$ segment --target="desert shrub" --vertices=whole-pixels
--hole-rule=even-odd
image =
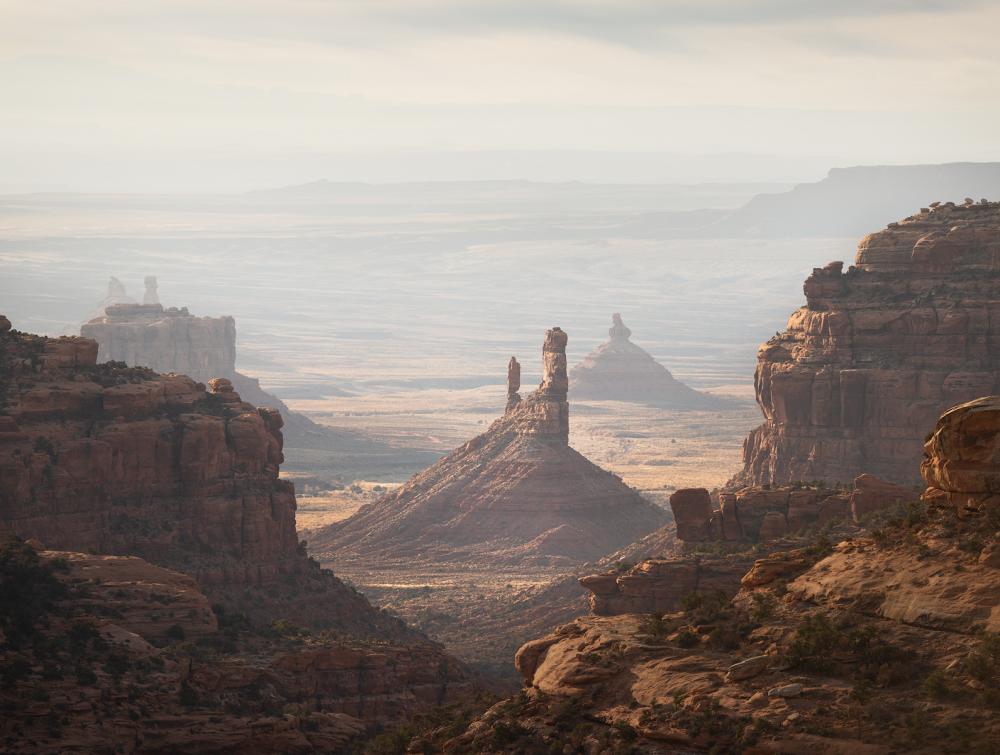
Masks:
[[[186,634],[182,626],[178,624],[172,624],[166,631],[166,637],[170,640],[175,642],[184,641]]]
[[[941,700],[947,698],[950,691],[950,687],[948,683],[947,676],[939,669],[930,673],[925,679],[922,686],[925,694],[935,699]]]
[[[669,624],[663,620],[662,615],[655,613],[649,613],[642,620],[639,627],[639,632],[650,636],[657,639],[665,637],[669,632]]]
[[[634,727],[626,721],[618,721],[613,724],[615,730],[621,738],[627,741],[634,741],[638,735]]]
[[[413,737],[412,727],[402,727],[395,730],[378,734],[366,744],[363,751],[364,755],[405,755]]]
[[[777,599],[773,592],[769,590],[758,590],[752,594],[749,615],[750,619],[756,623],[762,623],[773,617],[777,604]]]
[[[0,669],[0,679],[5,687],[7,687],[27,677],[31,671],[31,664],[24,658],[19,656],[5,663]]]
[[[979,646],[969,654],[965,660],[964,669],[970,676],[982,685],[981,694],[984,703],[992,707],[1000,707],[1000,634],[992,633],[985,633],[981,636]]]
[[[0,628],[8,646],[18,647],[33,634],[33,629],[54,607],[56,602],[67,595],[67,588],[55,575],[56,571],[64,569],[64,562],[44,563],[35,551],[22,540],[13,536],[9,536],[0,541]]]
[[[188,708],[196,706],[199,701],[198,695],[195,689],[185,680],[183,680],[179,692],[179,700],[180,704]]]
[[[44,436],[38,436],[33,443],[33,450],[38,453],[43,453],[47,454],[52,462],[58,462],[58,454],[51,440]]]
[[[788,660],[791,666],[797,668],[818,673],[827,673],[833,669],[832,653],[840,646],[841,634],[831,623],[825,614],[813,614],[804,618],[800,623],[788,652]]]
[[[90,667],[83,665],[78,665],[75,669],[75,674],[77,682],[82,686],[87,686],[95,684],[97,681],[97,677],[94,671]]]
[[[688,628],[682,628],[677,634],[675,640],[678,645],[683,648],[691,648],[697,646],[700,642],[699,635]]]

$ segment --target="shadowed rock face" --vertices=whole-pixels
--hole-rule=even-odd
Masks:
[[[944,409],[999,389],[1000,373],[1000,203],[968,203],[930,207],[860,241],[854,265],[845,273],[839,261],[814,270],[803,286],[808,303],[792,315],[785,330],[760,347],[755,382],[757,399],[766,419],[744,442],[744,469],[734,482],[742,484],[786,483],[798,480],[850,481],[865,471],[895,483],[915,484],[924,435]]]
[[[666,513],[634,492],[617,477],[593,464],[568,445],[569,414],[565,352],[567,335],[556,327],[547,332],[543,350],[543,380],[537,392],[508,404],[508,410],[490,428],[403,485],[347,519],[313,535],[310,548],[324,558],[343,559],[358,557],[390,562],[487,560],[517,564],[535,559],[568,563],[593,559],[631,543],[666,522]]]
[[[48,339],[4,328],[5,318],[0,318],[0,530],[36,539],[51,549],[139,556],[155,564],[190,573],[215,600],[243,599],[244,591],[256,591],[279,583],[296,587],[278,591],[273,599],[258,595],[244,610],[264,617],[273,609],[282,611],[281,617],[307,625],[334,626],[343,631],[383,636],[408,635],[403,623],[377,612],[363,598],[309,561],[296,536],[294,488],[277,476],[283,459],[282,419],[276,410],[246,404],[225,377],[211,381],[209,388],[183,375],[160,375],[148,369],[97,363],[98,343],[83,337]]]
[[[12,647],[0,631],[0,667],[61,663],[66,670],[85,663],[93,675],[60,673],[50,679],[30,670],[0,691],[0,736],[9,752],[22,752],[142,748],[147,751],[288,752],[333,751],[367,726],[387,725],[470,692],[468,670],[421,634],[369,604],[365,598],[310,560],[296,538],[294,486],[277,478],[283,457],[280,414],[244,402],[227,377],[210,380],[208,388],[188,377],[96,362],[98,343],[82,337],[50,339],[14,331],[0,315],[0,547],[5,548],[0,583],[10,585],[11,565],[29,563],[22,550],[42,550],[39,558],[64,561],[71,590],[60,598],[57,609],[28,628],[41,642]],[[62,651],[77,624],[86,623],[104,642],[68,656]],[[291,644],[262,629],[279,624],[331,631]],[[151,644],[186,639],[214,648],[193,662],[183,647],[162,653]],[[13,559],[11,533],[29,541]],[[216,614],[236,621],[223,637]],[[304,717],[274,715],[290,704]],[[65,700],[100,700],[70,710]],[[136,715],[135,706],[156,711],[155,717]],[[16,701],[37,700],[30,709]],[[61,726],[48,726],[50,714]]]
[[[597,348],[569,372],[574,399],[615,400],[642,403],[673,409],[711,409],[723,406],[724,402],[715,397],[695,391],[673,377],[670,371],[657,362],[649,353],[630,341],[631,331],[623,322],[618,313],[613,315],[613,326],[608,330],[610,339]]]

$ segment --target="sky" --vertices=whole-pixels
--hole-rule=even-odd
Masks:
[[[0,191],[65,190],[122,191],[241,191],[321,179],[377,181],[498,179],[667,182],[816,180],[833,166],[1000,160],[1000,0],[755,0],[85,0],[0,0]]]

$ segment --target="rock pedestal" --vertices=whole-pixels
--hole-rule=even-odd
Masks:
[[[569,419],[565,349],[568,337],[559,327],[547,331],[542,352],[543,379],[537,391],[508,405],[505,413],[487,430],[400,487],[343,521],[312,534],[312,551],[336,564],[339,559],[378,559],[382,564],[403,561],[522,563],[577,563],[594,559],[624,547],[665,523],[665,512],[641,497],[614,475],[597,467],[568,445]],[[508,369],[508,397],[518,396],[519,367],[514,359]]]
[[[672,374],[646,351],[630,341],[632,332],[624,323],[620,314],[614,313],[608,339],[571,370],[570,379],[574,398],[625,401],[681,410],[719,408],[725,404],[720,399],[694,390],[674,378]]]

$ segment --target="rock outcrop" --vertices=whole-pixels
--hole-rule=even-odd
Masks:
[[[159,301],[156,277],[148,276],[145,280],[146,290],[142,304],[123,302],[124,288],[114,277],[109,285],[109,295],[96,315],[81,327],[81,335],[96,340],[99,345],[98,361],[118,361],[134,367],[147,367],[157,372],[182,374],[204,383],[216,377],[228,378],[244,399],[256,405],[273,407],[280,413],[285,424],[285,434],[289,445],[297,448],[328,447],[342,440],[335,431],[318,425],[304,415],[291,410],[279,399],[261,388],[258,380],[236,371],[236,327],[234,317],[202,317],[191,315],[187,308],[163,307]],[[111,294],[112,288],[120,288],[121,296]]]
[[[724,406],[726,402],[716,397],[696,391],[674,378],[670,371],[655,360],[650,354],[630,340],[631,331],[623,322],[619,313],[614,313],[608,340],[592,352],[569,373],[574,398],[581,399],[614,400],[641,403],[672,409],[712,409]]]
[[[997,390],[1000,382],[1000,300],[996,295],[1000,272],[1000,203],[968,201],[965,205],[937,204],[867,237],[859,244],[854,266],[844,272],[839,261],[814,270],[803,286],[808,304],[792,314],[787,327],[760,348],[755,380],[756,396],[766,420],[744,442],[744,467],[735,484],[783,484],[801,480],[849,481],[865,472],[898,484],[915,484],[924,434],[944,409]]]
[[[359,510],[354,516],[312,535],[311,550],[322,559],[366,558],[388,563],[483,561],[521,563],[535,559],[566,564],[594,559],[631,543],[666,522],[665,512],[642,498],[617,477],[593,464],[568,445],[569,413],[565,347],[568,336],[557,327],[547,332],[543,348],[543,379],[537,391],[524,398],[510,389],[507,410],[489,429],[392,492]],[[517,385],[517,370],[511,369],[510,387]]]
[[[381,611],[310,558],[296,538],[294,486],[278,478],[282,455],[282,420],[277,411],[246,404],[227,378],[211,379],[208,388],[186,376],[158,374],[146,368],[97,363],[98,343],[82,337],[50,339],[14,331],[0,316],[0,536],[0,667],[19,669],[3,678],[1,735],[5,752],[125,749],[159,752],[234,750],[300,752],[336,749],[356,734],[446,702],[471,690],[469,671],[423,635]],[[32,561],[41,544],[50,572]],[[56,590],[53,573],[70,587]],[[175,646],[196,641],[199,651]]]
[[[1000,397],[991,396],[956,407],[942,416],[926,444],[922,472],[928,486],[922,500],[869,534],[861,532],[833,546],[828,543],[756,559],[733,600],[703,590],[669,612],[582,617],[522,646],[514,662],[528,684],[523,694],[491,708],[443,749],[455,753],[486,747],[499,736],[512,751],[521,746],[567,746],[595,752],[629,748],[637,752],[688,751],[787,753],[993,752],[1000,749],[1000,724],[994,712],[1000,693],[1000,562],[997,524],[1000,516]]]
[[[686,596],[702,592],[708,593],[721,592],[731,598],[739,590],[742,578],[753,565],[754,558],[745,554],[737,554],[730,557],[647,559],[623,572],[617,571],[586,576],[580,579],[580,584],[590,592],[590,608],[593,615],[604,616],[632,613],[663,613],[678,610]]]
[[[245,403],[227,379],[213,380],[209,389],[186,376],[157,374],[149,369],[97,363],[98,343],[82,337],[44,338],[0,327],[0,528],[53,549],[141,557],[155,564],[189,573],[215,601],[241,601],[240,610],[264,617],[278,611],[300,624],[331,627],[365,636],[409,636],[403,623],[372,609],[364,598],[309,561],[296,535],[294,488],[277,476],[283,457],[282,419],[276,411]],[[277,584],[295,584],[295,589],[273,590]]]
[[[166,752],[278,752],[299,753],[343,751],[359,735],[403,720],[409,716],[464,697],[471,691],[466,671],[431,643],[394,644],[323,638],[286,621],[255,628],[242,615],[211,608],[192,577],[155,566],[139,558],[46,551],[35,554],[23,542],[0,542],[0,585],[15,577],[22,591],[35,597],[3,616],[3,627],[30,629],[30,635],[16,630],[0,641],[0,668],[4,669],[4,684],[0,686],[0,740],[6,753],[87,751]]]

